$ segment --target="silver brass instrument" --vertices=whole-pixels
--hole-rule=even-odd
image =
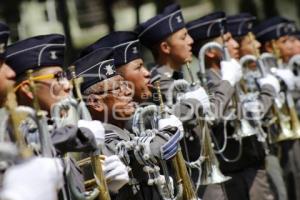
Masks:
[[[237,137],[243,137],[241,138],[252,136],[256,134],[257,132],[251,126],[248,121],[241,116],[241,119],[239,119],[240,123],[238,122],[237,121],[235,125],[240,126],[237,130]],[[240,93],[243,85],[245,85],[241,83],[243,82],[239,82],[239,84],[236,84],[235,87],[235,92],[234,96],[233,101],[236,105],[235,106],[237,110],[235,111],[238,112],[239,112],[239,109],[238,104],[242,102],[240,99],[241,95]],[[226,44],[223,38],[223,34],[222,33],[223,45],[223,55],[224,53],[223,59],[229,61],[231,58]],[[244,92],[246,92],[245,90]],[[236,113],[238,114],[240,113]]]
[[[178,185],[182,184],[183,188],[183,193],[182,200],[197,200],[197,194],[195,190],[190,177],[188,173],[184,159],[181,151],[180,148],[176,154],[172,159],[172,165],[174,166],[177,185]],[[159,100],[160,104],[160,117],[165,118],[167,114],[165,110],[161,92],[160,87],[160,83],[159,81],[155,81],[154,83],[157,90]]]
[[[237,121],[236,129],[236,133],[231,137],[227,136],[227,131],[226,127],[227,123],[225,120],[224,125],[224,129],[223,133],[224,137],[224,142],[222,146],[220,148],[219,146],[217,142],[218,141],[215,141],[217,149],[217,150],[214,151],[221,156],[225,161],[230,162],[235,162],[240,159],[240,157],[242,154],[242,138],[247,137],[252,134],[245,133],[247,134],[243,134],[242,129],[241,127],[243,123]],[[225,57],[224,48],[222,45],[216,42],[207,42],[200,50],[198,56],[199,62],[200,60],[200,67],[199,65],[200,70],[198,74],[200,80],[201,80],[203,87],[206,87],[207,85],[206,71],[205,56],[206,52],[211,49],[215,49],[219,50],[222,54],[223,57]],[[238,153],[236,157],[232,159],[226,158],[223,154],[227,146],[227,140],[232,138],[237,140],[239,143],[239,149]],[[238,97],[237,92],[235,96],[237,99]],[[246,121],[243,119],[241,119],[241,121]],[[232,110],[235,112],[236,109]]]
[[[300,76],[300,68],[299,70],[300,66],[300,54],[296,54],[298,55],[295,55],[291,58],[290,59],[288,65],[294,73],[298,76]]]
[[[293,65],[300,66],[300,54],[296,54],[298,55],[294,55],[289,61],[288,65],[291,66],[295,66]]]
[[[208,126],[208,124],[206,121],[202,121],[202,123],[201,127],[202,127],[201,148],[201,153],[200,157],[201,163],[200,184],[203,185],[208,185],[222,183],[227,181],[231,179],[231,177],[225,176],[222,173],[219,168],[219,164],[212,146],[213,145],[210,134]]]
[[[196,185],[196,192],[200,185],[208,185],[221,183],[225,182],[230,179],[230,177],[224,176],[221,172],[218,166],[219,164],[214,152],[212,145],[211,137],[208,129],[207,118],[207,113],[204,113],[204,120],[197,119],[198,124],[197,128],[202,129],[198,132],[202,134],[200,135],[201,148],[200,155],[198,159],[194,161],[187,161],[187,165],[191,168],[199,169],[199,176]],[[170,90],[177,91],[184,93],[194,89],[197,85],[191,77],[192,83],[190,84],[184,80],[178,80],[174,82]]]
[[[76,99],[71,96],[53,105],[51,109],[51,115],[55,122],[58,127],[63,126],[69,124],[77,124],[78,120],[82,119],[87,120],[93,120],[83,99],[80,90],[80,85],[82,81],[82,78],[77,78],[75,72],[75,67],[71,66],[69,69],[72,76],[72,84],[74,88],[75,92]],[[70,172],[67,176],[69,183],[69,187],[73,196],[79,200],[90,200],[94,199],[105,200],[111,200],[109,192],[105,178],[103,172],[102,165],[101,163],[103,159],[100,154],[101,154],[101,145],[96,152],[92,152],[90,156],[79,161],[76,163],[81,167],[91,165],[94,177],[93,179],[85,181],[85,188],[90,191],[84,193],[80,193],[75,187]]]

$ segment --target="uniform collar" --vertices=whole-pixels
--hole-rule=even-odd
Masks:
[[[159,73],[163,75],[163,76],[168,78],[169,79],[173,79],[177,80],[179,79],[183,79],[183,72],[181,71],[177,71],[166,65],[162,65],[164,66],[157,67],[158,74]]]
[[[221,71],[214,68],[212,68],[208,69],[220,79],[222,79],[221,72]]]
[[[158,72],[166,77],[171,78],[173,76],[174,70],[170,67],[166,65],[162,65],[164,66],[157,67],[157,70]]]

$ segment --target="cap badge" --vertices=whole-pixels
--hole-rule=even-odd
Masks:
[[[105,66],[106,73],[106,77],[107,76],[113,75],[115,71],[113,69],[113,65],[109,65],[111,64]]]
[[[132,49],[132,53],[135,54],[139,53],[138,52],[138,51],[137,47],[133,47]]]
[[[182,23],[182,19],[181,16],[178,16],[176,17],[177,23]]]
[[[58,58],[56,54],[58,52],[54,51],[50,51],[50,58],[53,60],[59,59]]]

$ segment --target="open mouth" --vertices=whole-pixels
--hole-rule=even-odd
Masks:
[[[154,87],[154,86],[151,82],[150,84],[150,79],[149,81],[146,85],[149,89],[153,89]]]

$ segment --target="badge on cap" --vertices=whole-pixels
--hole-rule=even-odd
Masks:
[[[138,52],[138,50],[136,46],[135,45],[132,49],[132,53],[135,54],[139,53]]]
[[[54,51],[50,51],[49,54],[50,52],[50,58],[53,60],[59,59],[58,58],[56,54],[58,52]]]
[[[114,74],[115,72],[113,69],[113,65],[109,65],[111,64],[105,66],[106,73],[106,76],[109,76]]]
[[[176,17],[177,23],[182,23],[183,21],[181,17],[182,16],[178,16]]]

